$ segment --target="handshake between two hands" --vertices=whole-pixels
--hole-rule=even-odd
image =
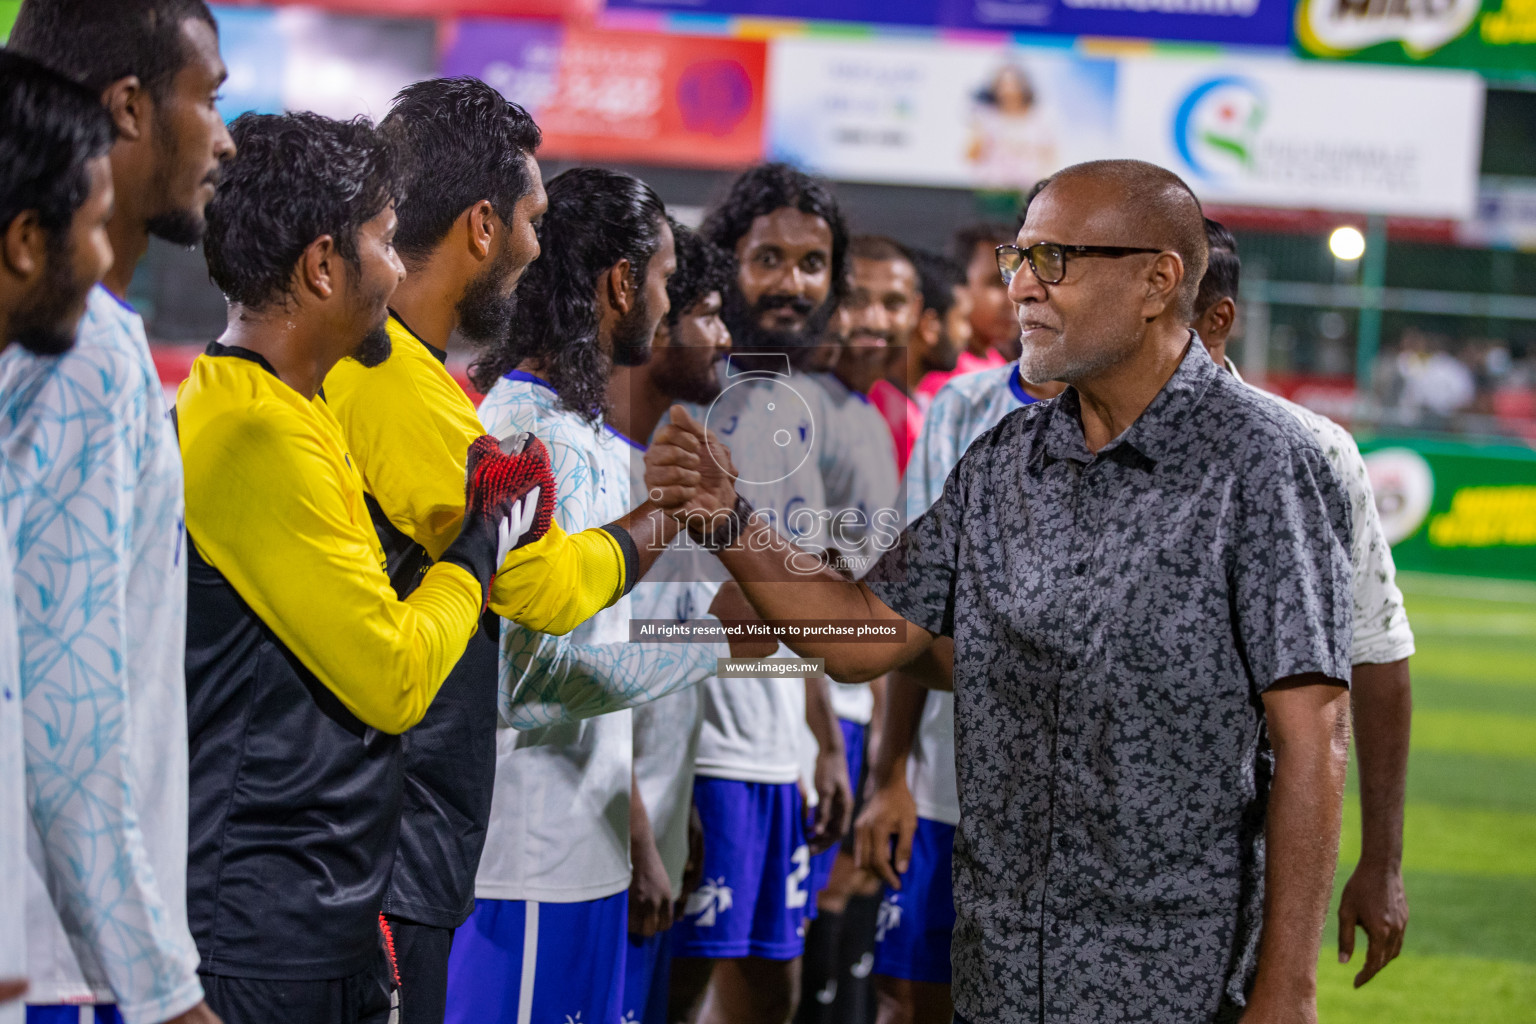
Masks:
[[[737,508],[736,471],[728,448],[679,404],[669,410],[669,421],[656,432],[646,452],[644,479],[649,501],[675,519],[696,538],[710,535],[714,525]]]

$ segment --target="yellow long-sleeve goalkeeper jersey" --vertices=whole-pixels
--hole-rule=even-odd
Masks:
[[[281,643],[362,722],[387,733],[401,733],[419,721],[476,627],[481,608],[481,586],[468,571],[453,563],[435,564],[405,601],[398,598],[383,568],[384,557],[366,505],[363,481],[353,466],[340,427],[322,400],[308,400],[281,381],[258,354],[216,344],[196,360],[177,400],[178,431],[185,470],[187,531],[201,558],[217,570]]]
[[[458,534],[465,502],[465,469],[468,447],[485,432],[471,401],[444,366],[445,354],[422,341],[392,312],[387,327],[393,345],[390,357],[375,369],[348,360],[336,364],[325,380],[324,397],[339,423],[367,491],[390,526],[436,561]],[[619,599],[633,584],[634,561],[613,532],[595,528],[568,535],[554,523],[544,538],[511,552],[499,568],[489,597],[494,613],[541,633],[564,634]]]
[[[393,347],[389,359],[373,369],[345,360],[328,374],[323,396],[339,422],[361,476],[392,578],[400,593],[410,593],[424,567],[440,556],[458,534],[463,514],[466,453],[471,443],[485,432],[473,404],[444,366],[445,354],[421,341],[393,314],[387,324]],[[474,886],[494,790],[499,695],[498,678],[499,621],[476,634],[422,722],[411,731],[404,746],[405,796],[390,883],[383,906],[387,914],[450,929],[463,922],[474,902]],[[633,546],[624,530],[590,529],[567,535],[553,522],[546,536],[510,553],[498,572],[490,594],[490,611],[538,632],[565,634],[617,600],[633,582]]]

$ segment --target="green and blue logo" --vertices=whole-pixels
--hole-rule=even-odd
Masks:
[[[1258,135],[1267,114],[1267,105],[1262,89],[1254,80],[1238,76],[1222,76],[1203,81],[1190,90],[1177,108],[1173,124],[1175,148],[1186,165],[1198,176],[1207,180],[1219,180],[1253,173]]]

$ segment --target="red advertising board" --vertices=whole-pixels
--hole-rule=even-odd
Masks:
[[[744,166],[762,159],[766,46],[762,41],[595,30],[525,22],[464,19],[454,24],[443,61],[443,73],[479,76],[531,111],[545,135],[541,154],[569,159],[634,161],[721,168]]]

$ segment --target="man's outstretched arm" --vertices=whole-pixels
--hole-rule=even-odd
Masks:
[[[916,658],[931,646],[935,635],[896,613],[864,583],[850,581],[823,564],[821,557],[791,544],[760,516],[750,515],[724,532],[729,540],[715,552],[764,621],[860,622],[894,626],[896,637],[890,642],[849,642],[835,638],[786,638],[787,645],[801,656],[825,659],[827,673],[839,682],[865,682]],[[679,406],[672,407],[670,421],[655,435],[646,455],[646,481],[650,499],[692,530],[706,531],[726,523],[737,503],[734,472],[728,452]]]

